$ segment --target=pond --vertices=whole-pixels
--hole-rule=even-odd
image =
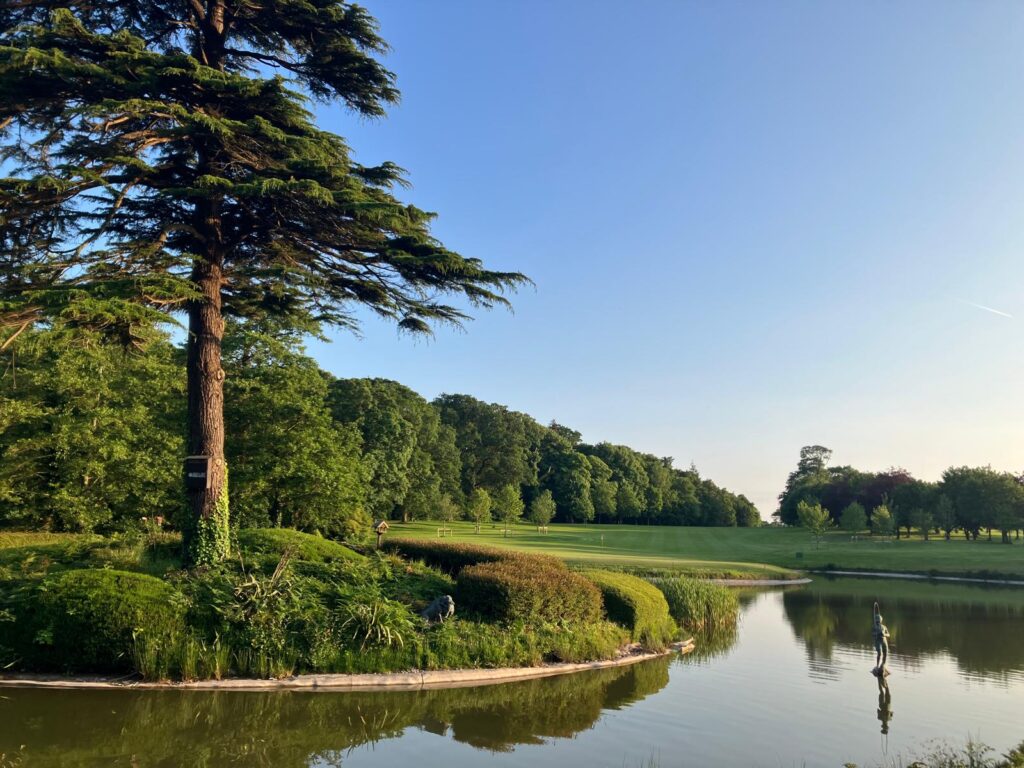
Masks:
[[[223,766],[428,766],[527,765],[533,767],[579,765],[630,768],[644,766],[840,766],[848,760],[868,767],[924,750],[934,738],[962,744],[971,736],[1003,751],[1024,739],[1024,589],[849,578],[817,581],[805,587],[744,591],[740,628],[731,636],[703,639],[698,653],[609,670],[473,689],[381,693],[48,691],[0,689],[0,766]],[[892,636],[891,669],[887,693],[869,671],[874,663],[870,633],[872,600],[879,599]]]

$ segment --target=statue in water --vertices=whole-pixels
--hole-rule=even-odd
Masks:
[[[878,602],[876,601],[873,606],[873,623],[872,632],[874,645],[876,652],[876,665],[872,672],[873,674],[883,677],[889,674],[887,667],[889,630],[885,625],[881,616]]]

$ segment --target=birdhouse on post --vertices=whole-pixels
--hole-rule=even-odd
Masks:
[[[383,535],[388,531],[390,526],[386,520],[379,520],[374,523],[373,527],[377,538],[376,542],[377,549],[380,549]]]
[[[186,457],[184,464],[185,483],[188,490],[198,490],[209,489],[211,486],[211,457],[206,455],[194,455]]]

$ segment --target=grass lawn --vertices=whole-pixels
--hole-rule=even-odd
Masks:
[[[501,527],[484,526],[478,535],[470,522],[457,522],[449,526],[453,531],[450,539],[547,553],[577,564],[642,566],[694,572],[699,575],[740,575],[764,578],[783,577],[789,569],[825,568],[961,575],[996,574],[1024,579],[1024,544],[1018,541],[1009,546],[1000,543],[997,534],[994,542],[934,539],[926,542],[919,539],[892,541],[865,540],[851,541],[849,534],[837,532],[827,534],[819,547],[803,529],[777,528],[746,529],[609,525],[550,525],[548,533],[538,533],[532,525],[519,524],[510,538],[503,538]],[[394,523],[388,535],[416,538],[437,538],[438,522],[422,521],[406,524]]]

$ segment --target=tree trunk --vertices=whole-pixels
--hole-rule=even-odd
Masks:
[[[208,565],[222,560],[230,554],[228,474],[224,453],[225,438],[222,351],[224,323],[221,309],[225,250],[221,198],[213,195],[198,199],[192,213],[198,256],[194,259],[191,279],[202,296],[188,304],[189,330],[187,343],[188,449],[190,454],[210,457],[208,487],[188,490],[189,523],[184,532],[185,560],[190,565]],[[193,52],[197,59],[213,69],[223,70],[225,43],[225,0],[207,0],[197,4],[197,28]],[[196,177],[219,173],[217,150],[201,140],[197,144]],[[205,111],[216,112],[216,103],[204,106]]]
[[[192,276],[203,297],[188,306],[189,328],[187,347],[188,413],[188,449],[190,454],[210,457],[210,478],[206,488],[188,490],[190,524],[186,530],[185,545],[186,561],[192,565],[204,565],[223,560],[229,553],[227,469],[224,454],[223,380],[225,376],[221,362],[221,348],[224,326],[221,310],[221,287],[223,278],[221,260],[216,257],[209,259],[196,260]]]

